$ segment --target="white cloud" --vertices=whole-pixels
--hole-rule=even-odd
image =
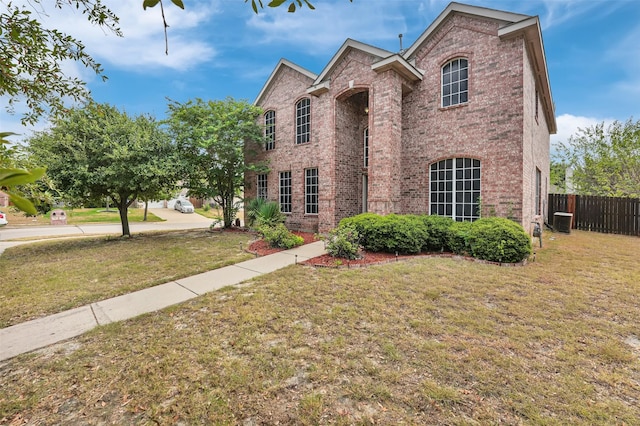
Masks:
[[[72,7],[65,6],[60,10],[48,4],[43,7],[44,11],[38,14],[38,19],[47,27],[61,29],[81,41],[86,47],[86,51],[105,67],[112,65],[132,71],[148,72],[158,68],[166,68],[180,70],[186,70],[201,63],[209,61],[217,54],[214,48],[198,38],[197,33],[191,32],[210,19],[216,12],[213,0],[192,3],[183,11],[169,2],[165,3],[164,12],[168,25],[169,48],[170,54],[166,56],[164,29],[160,7],[143,9],[140,0],[129,0],[120,2],[110,2],[109,7],[120,20],[118,25],[125,37],[119,37],[105,29],[91,24],[81,12]],[[83,80],[88,76],[82,75]]]
[[[376,45],[392,42],[394,48],[398,45],[398,34],[406,31],[407,25],[397,6],[403,2],[394,3],[386,2],[357,2],[351,3],[344,1],[333,3],[314,2],[316,10],[311,11],[304,9],[295,13],[287,13],[285,8],[271,9],[266,13],[252,16],[247,24],[249,28],[258,32],[253,41],[262,44],[271,44],[286,43],[287,47],[302,49],[313,55],[324,55],[335,52],[344,41],[348,38]]]
[[[606,126],[615,120],[611,118],[599,118],[579,116],[568,114],[563,114],[555,118],[558,130],[556,135],[551,135],[551,149],[552,153],[555,152],[555,147],[561,142],[565,143],[568,142],[569,138],[577,133],[579,129],[585,129],[600,123],[604,122]]]

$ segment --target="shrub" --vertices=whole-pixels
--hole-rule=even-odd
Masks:
[[[278,203],[274,201],[270,201],[266,202],[257,203],[257,204],[252,225],[257,225],[258,227],[267,226],[273,226],[284,223],[286,218],[284,214],[280,211],[280,207]]]
[[[447,241],[448,247],[450,251],[456,254],[463,255],[471,253],[469,242],[469,234],[472,223],[467,221],[461,222],[454,222],[450,225]]]
[[[305,239],[292,233],[281,222],[273,226],[263,225],[259,227],[259,231],[263,236],[264,240],[268,242],[271,247],[289,249],[303,244]]]
[[[521,225],[508,219],[497,217],[489,217],[479,219],[473,223],[469,231],[468,239],[472,255],[477,258],[489,261],[508,263],[513,263],[521,261],[529,256],[532,251],[530,238]]]
[[[449,236],[451,232],[451,228],[455,221],[449,217],[434,215],[424,215],[420,217],[426,226],[429,237],[426,244],[423,248],[424,250],[433,251],[450,251],[449,242]]]
[[[254,225],[257,219],[258,212],[261,206],[267,202],[261,198],[254,198],[248,200],[245,204],[244,214],[245,218],[245,224],[250,227]]]
[[[349,218],[346,218],[341,221],[339,226],[353,225],[355,229],[361,236],[361,244],[365,249],[373,252],[408,253],[419,253],[425,245],[429,236],[427,229],[422,220],[419,216],[411,215],[399,215],[391,214],[384,216],[371,213],[366,213]]]
[[[329,235],[326,247],[327,251],[331,256],[353,260],[359,258],[360,242],[360,235],[353,224],[346,224],[332,230]]]
[[[352,225],[358,233],[360,237],[360,244],[366,249],[372,251],[369,247],[369,240],[374,224],[380,216],[374,213],[363,213],[355,216],[342,219],[339,224],[339,227]]]

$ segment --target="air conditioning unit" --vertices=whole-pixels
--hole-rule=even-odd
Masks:
[[[566,233],[570,233],[572,225],[573,215],[572,213],[560,212],[554,212],[554,220],[553,225],[554,231]]]

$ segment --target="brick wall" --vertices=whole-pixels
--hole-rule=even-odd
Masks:
[[[501,42],[497,35],[499,25],[493,21],[454,14],[416,53],[416,68],[425,70],[423,82],[405,98],[403,108],[403,170],[411,170],[411,175],[404,177],[402,186],[403,210],[412,213],[424,213],[428,211],[429,165],[439,160],[456,157],[472,157],[481,161],[481,197],[485,215],[490,210],[501,216],[510,215],[521,221],[522,166],[523,96],[522,66],[523,42],[521,38]],[[466,105],[441,108],[441,67],[455,57],[465,57],[469,62],[469,101]]]
[[[291,169],[293,185],[293,212],[287,216],[287,225],[292,228],[326,232],[337,225],[340,219],[362,212],[363,174],[368,174],[368,203],[366,210],[381,213],[427,213],[429,209],[429,166],[435,162],[445,158],[470,157],[481,161],[481,191],[483,212],[512,217],[527,227],[533,216],[536,168],[542,172],[543,188],[542,200],[546,200],[549,171],[549,134],[541,107],[536,122],[535,115],[535,79],[523,38],[499,39],[497,21],[454,13],[414,52],[415,68],[424,71],[423,81],[409,82],[392,70],[376,73],[370,66],[381,59],[358,49],[347,49],[335,63],[325,79],[330,82],[329,90],[315,97],[305,94],[312,82],[310,78],[286,66],[282,67],[261,99],[263,110],[276,110],[276,150],[259,153],[258,160],[269,160],[271,169],[268,180],[269,199],[278,201],[278,172]],[[441,67],[449,61],[460,56],[469,61],[469,103],[446,108],[441,107]],[[295,145],[295,102],[306,95],[311,98],[311,143]],[[304,215],[304,168],[319,167],[319,215]],[[369,169],[363,169],[363,130],[369,126]],[[255,197],[255,174],[247,173],[245,195]]]

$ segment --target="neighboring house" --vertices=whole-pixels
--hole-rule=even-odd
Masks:
[[[247,156],[247,162],[269,161],[270,172],[265,174],[245,173],[245,192],[246,198],[261,197],[279,202],[290,228],[325,232],[337,226],[341,219],[367,211],[382,214],[440,214],[459,220],[473,220],[482,215],[495,215],[512,218],[528,229],[535,216],[546,216],[546,203],[549,184],[549,136],[557,131],[539,18],[456,3],[451,3],[408,49],[395,53],[348,39],[318,76],[284,59],[280,60],[255,101],[265,112],[263,118],[268,141],[259,153]]]

